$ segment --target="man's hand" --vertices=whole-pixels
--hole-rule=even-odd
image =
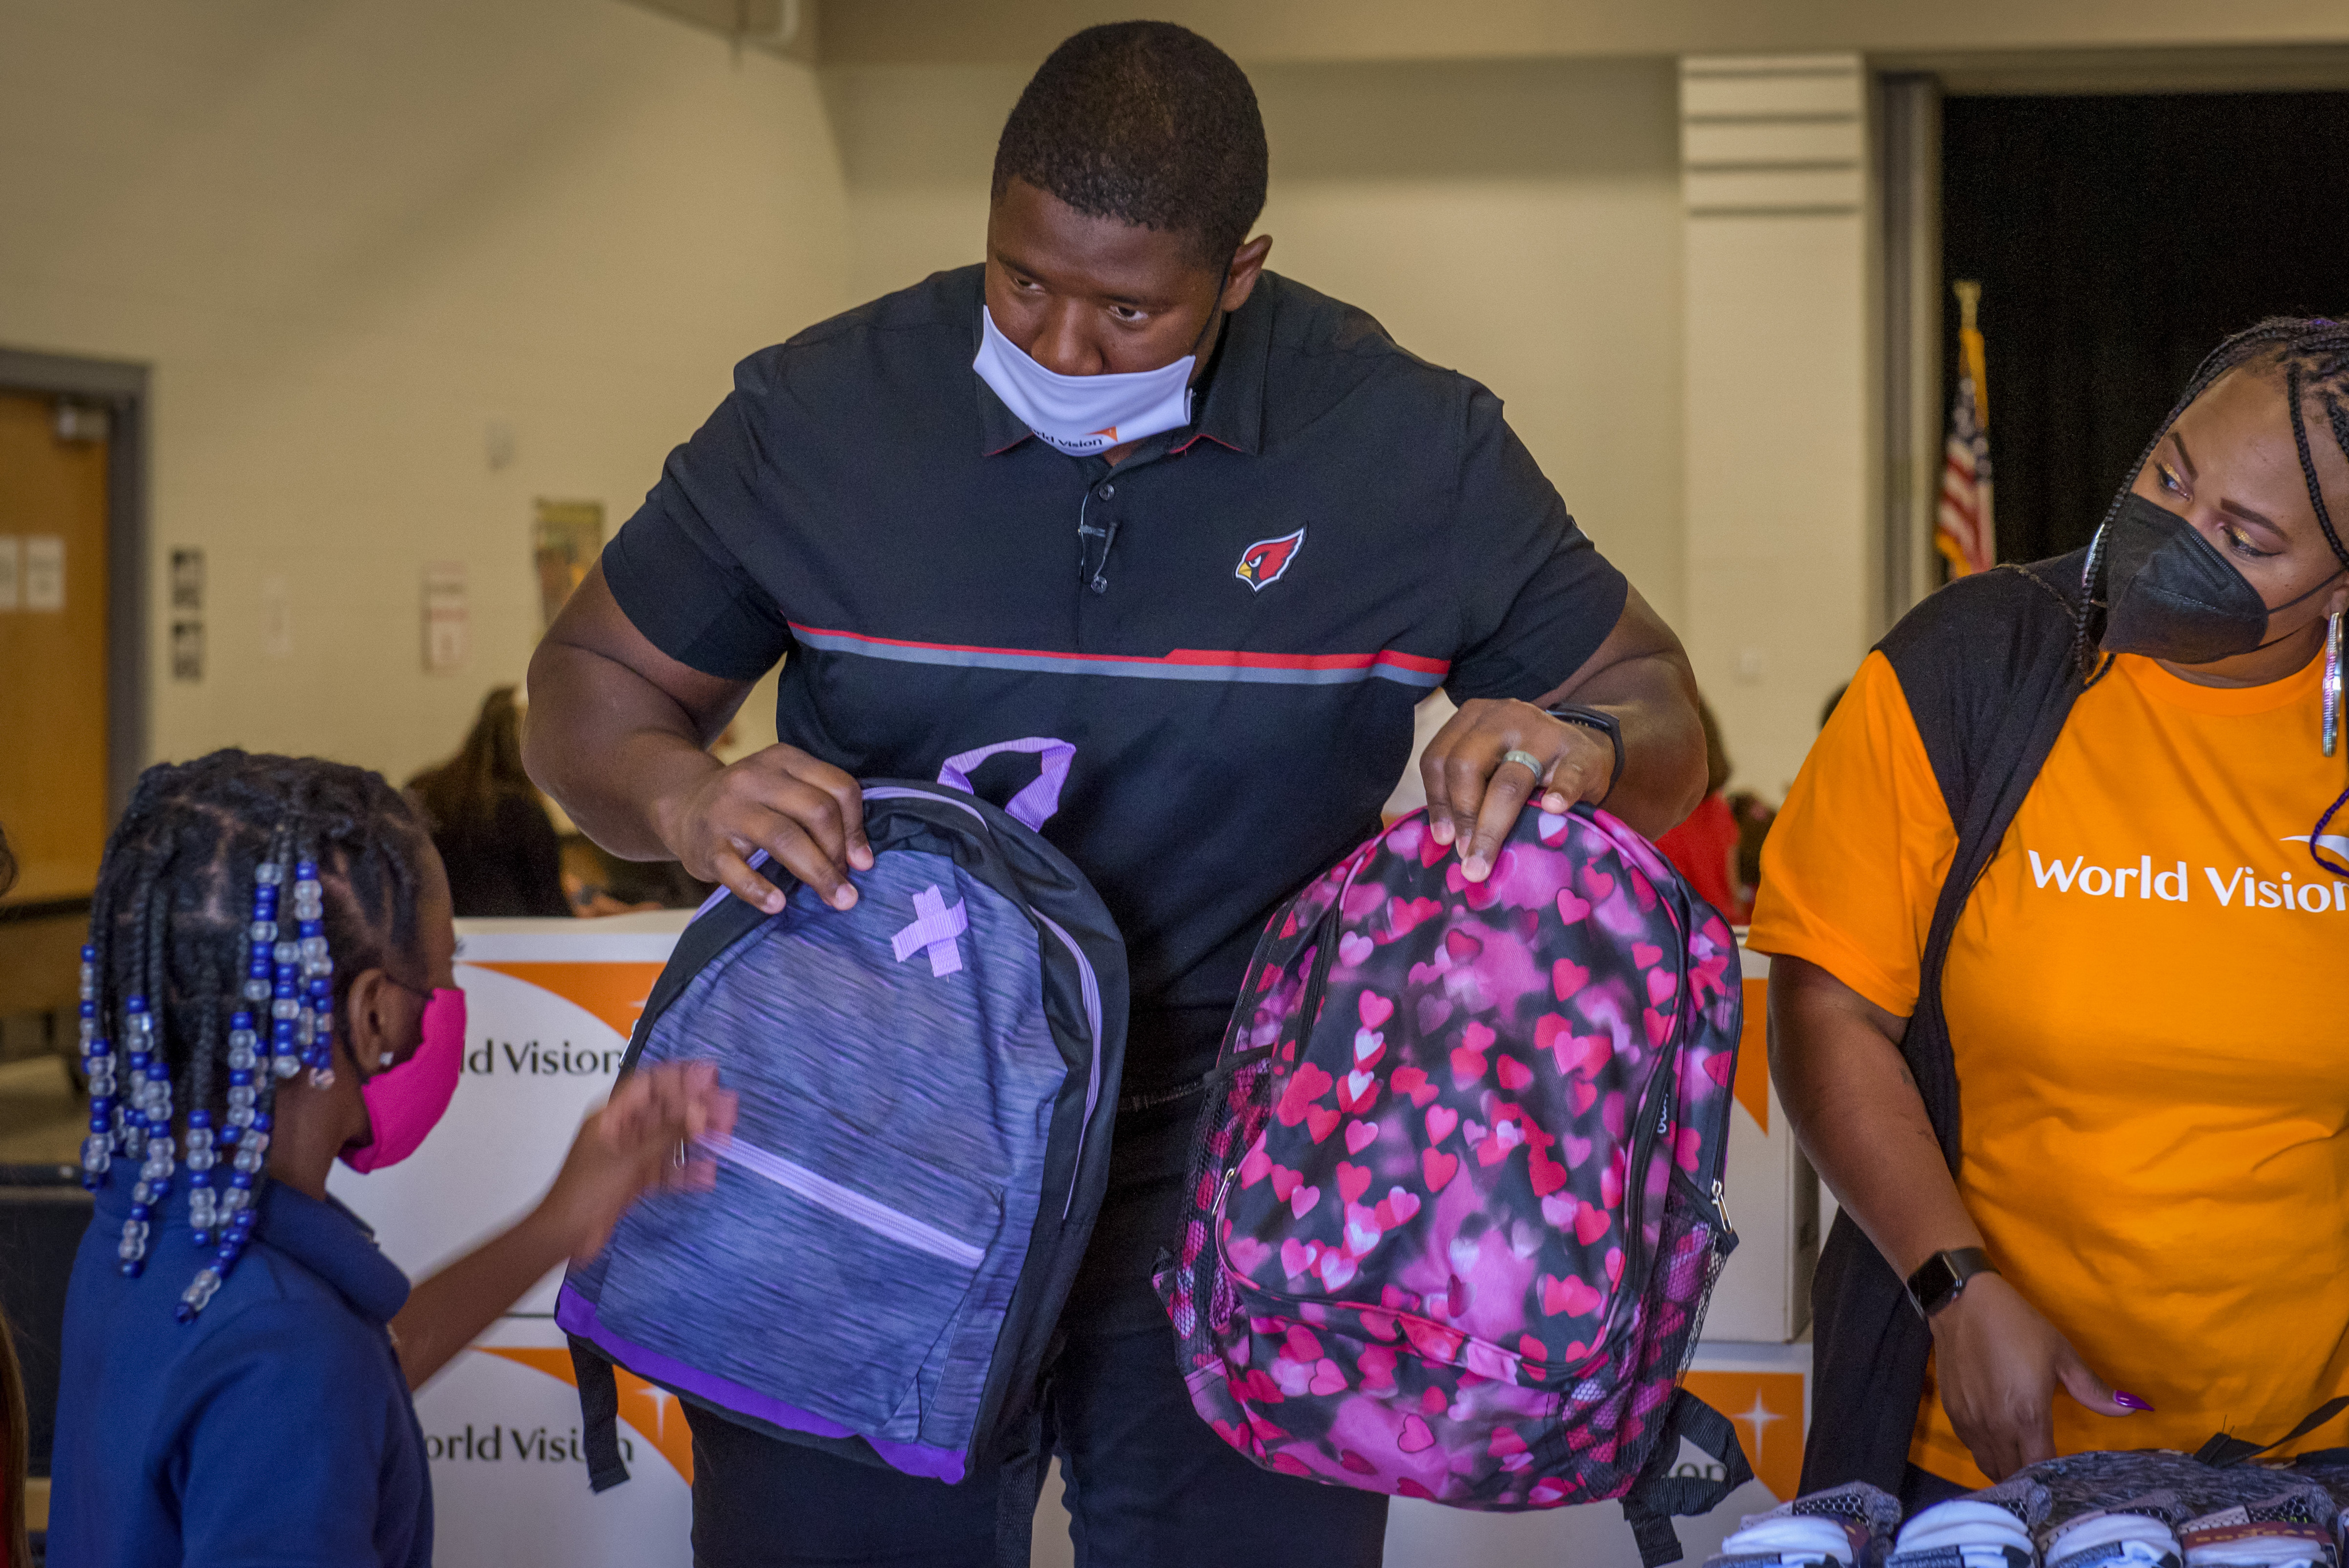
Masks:
[[[785,895],[747,863],[760,848],[836,909],[850,909],[858,897],[846,873],[872,869],[874,857],[864,830],[861,791],[854,777],[794,748],[776,743],[727,766],[700,774],[653,802],[648,813],[670,855],[700,880],[716,882],[771,915],[781,911]]]
[[[1439,844],[1460,844],[1464,877],[1477,882],[1489,876],[1500,846],[1527,800],[1540,788],[1545,809],[1559,813],[1578,803],[1605,801],[1609,812],[1651,839],[1678,825],[1702,799],[1708,770],[1692,675],[1676,638],[1634,589],[1630,591],[1617,623],[1600,645],[1563,684],[1535,701],[1472,700],[1441,730],[1422,758],[1431,830]],[[1614,781],[1615,747],[1605,732],[1554,719],[1542,710],[1567,703],[1602,710],[1618,722],[1624,744],[1623,775]],[[1502,758],[1510,751],[1523,751],[1541,763],[1541,774]]]
[[[1464,705],[1430,742],[1420,761],[1431,833],[1438,844],[1460,844],[1464,878],[1479,883],[1489,876],[1501,846],[1529,798],[1540,788],[1544,811],[1562,814],[1574,805],[1604,800],[1613,781],[1614,746],[1603,732],[1556,719],[1531,704],[1509,700],[1474,700]],[[1521,760],[1503,760],[1512,751],[1526,753],[1542,763],[1538,774]]]
[[[747,864],[760,849],[837,909],[852,908],[857,898],[847,874],[874,865],[864,830],[861,793],[851,776],[793,748],[778,744],[724,766],[704,749],[735,714],[752,683],[708,675],[665,655],[638,631],[614,600],[597,566],[574,590],[532,659],[523,750],[533,777],[598,845],[626,858],[678,860],[695,877],[718,883],[770,915],[782,910],[785,894]]]
[[[2052,1399],[2059,1386],[2081,1405],[2103,1416],[2122,1417],[2150,1407],[2130,1395],[2118,1394],[2087,1367],[2065,1338],[2001,1276],[1984,1273],[1970,1279],[1957,1299],[1931,1319],[1940,1398],[1954,1429],[1987,1476],[2000,1481],[2028,1464],[2054,1457]]]

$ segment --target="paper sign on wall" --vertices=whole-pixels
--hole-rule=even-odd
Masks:
[[[61,535],[30,535],[25,541],[22,594],[25,609],[36,612],[61,612],[66,607],[66,542]]]
[[[263,649],[268,657],[274,659],[291,659],[294,650],[289,586],[285,576],[274,576],[263,578],[261,585]]]
[[[470,607],[465,566],[460,562],[429,563],[422,570],[423,667],[432,673],[449,673],[463,668],[470,654]]]
[[[536,504],[533,535],[534,560],[540,585],[543,626],[550,626],[572,591],[576,588],[599,556],[604,537],[604,508],[600,502],[541,499]]]

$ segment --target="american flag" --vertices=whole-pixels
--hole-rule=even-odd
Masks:
[[[1961,282],[1956,287],[1963,310],[1960,337],[1961,368],[1951,406],[1936,521],[1935,545],[1947,561],[1951,578],[1990,569],[1995,559],[1992,472],[1988,445],[1983,340],[1975,322],[1980,285]]]

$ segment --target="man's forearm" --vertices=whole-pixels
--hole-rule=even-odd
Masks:
[[[1604,808],[1648,837],[1656,837],[1680,824],[1702,798],[1706,775],[1705,742],[1696,710],[1694,684],[1684,659],[1672,652],[1629,658],[1543,699],[1545,708],[1568,703],[1599,708],[1616,719],[1621,730],[1625,760],[1623,774],[1606,801]]]
[[[644,860],[673,858],[659,815],[662,803],[675,798],[721,765],[701,747],[696,720],[681,704],[623,664],[593,650],[548,639],[531,661],[523,739],[524,764],[535,781],[596,844],[625,858]]]

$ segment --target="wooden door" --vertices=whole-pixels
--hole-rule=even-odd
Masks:
[[[92,890],[108,826],[108,448],[102,435],[92,439],[86,414],[70,440],[62,435],[56,402],[47,396],[0,392],[0,822],[21,868],[6,904],[26,904],[87,897]]]

